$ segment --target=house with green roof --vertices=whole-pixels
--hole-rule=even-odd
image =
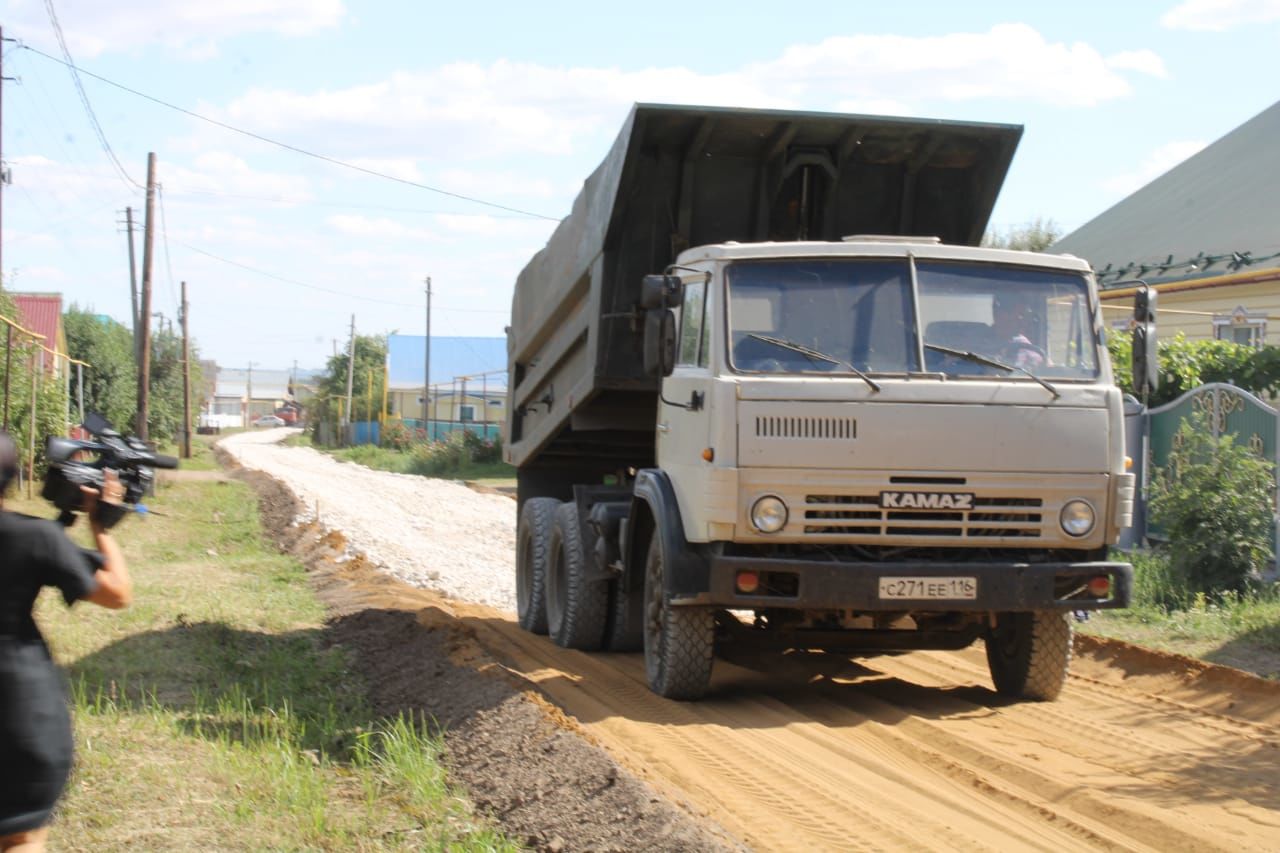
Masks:
[[[1159,293],[1158,320],[1162,338],[1181,332],[1191,339],[1221,338],[1251,345],[1280,344],[1280,105],[1279,101],[1055,243],[1048,251],[1073,254],[1089,261],[1097,273],[1106,318],[1113,327],[1125,327],[1130,320],[1135,280],[1145,281]]]

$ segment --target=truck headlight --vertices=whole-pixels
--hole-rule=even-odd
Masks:
[[[758,499],[751,508],[750,517],[752,523],[761,533],[771,533],[778,532],[786,525],[788,518],[788,511],[784,502],[778,497],[771,495],[767,495]]]
[[[1076,537],[1082,537],[1091,532],[1095,524],[1095,511],[1090,503],[1082,499],[1074,499],[1067,502],[1063,507],[1060,513],[1060,523],[1063,530],[1069,535]]]

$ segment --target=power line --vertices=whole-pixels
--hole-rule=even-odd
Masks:
[[[161,220],[161,232],[164,249],[167,272],[167,283],[171,298],[177,308],[177,301],[173,286],[173,274],[167,235],[167,221],[164,202],[163,184],[157,184],[157,193],[160,204]]]
[[[446,190],[384,173],[270,138],[200,114],[121,84],[95,73],[80,69],[81,73],[128,93],[213,125],[286,150],[358,172],[464,201],[529,217],[558,222],[559,218],[517,208]],[[24,44],[23,48],[49,60],[75,68],[69,59],[63,60]]]
[[[63,64],[70,70],[73,81],[91,124],[104,150],[124,180],[140,190],[144,187],[131,177],[114,153],[98,120],[83,86],[76,66],[73,61],[55,10],[52,0],[45,0],[46,9],[53,29],[64,57]]]
[[[188,189],[171,187],[169,191],[178,196],[200,195],[312,207],[329,207],[341,209],[364,209],[406,213],[416,213],[432,215],[450,215],[459,216],[468,214],[459,214],[453,211],[409,207],[319,200],[311,198],[280,196],[261,196],[246,194],[221,192],[214,190]],[[516,214],[509,216],[484,214],[499,219],[528,219],[528,214]]]
[[[283,276],[223,257],[195,247],[175,239],[174,242],[195,253],[232,266],[278,281],[363,302],[371,302],[401,307],[416,308],[418,304],[385,299],[343,291]],[[494,309],[452,308],[441,307],[440,310],[458,313],[480,313],[507,314],[505,310]]]

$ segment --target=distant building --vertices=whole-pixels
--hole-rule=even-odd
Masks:
[[[246,426],[259,416],[273,414],[293,398],[289,391],[291,370],[260,369],[255,367],[243,369],[216,368],[213,394],[202,417],[202,425],[224,428]]]
[[[1224,339],[1254,346],[1280,343],[1280,101],[1055,243],[1048,251],[1071,253],[1089,261],[1097,273],[1106,320],[1114,328],[1126,328],[1131,318],[1133,279],[1142,279],[1159,292],[1159,332],[1163,338],[1182,331],[1189,339]]]
[[[425,414],[430,420],[499,423],[505,418],[507,377],[506,372],[507,353],[505,337],[444,337],[432,336],[431,341],[431,360],[430,405]],[[392,416],[420,421],[424,416],[425,336],[388,335],[388,411]]]
[[[62,299],[59,293],[38,293],[8,292],[16,306],[19,325],[44,337],[40,343],[49,350],[53,350],[60,354],[58,358],[43,349],[37,359],[43,366],[45,373],[52,376],[63,376],[66,366],[67,343],[62,318]]]

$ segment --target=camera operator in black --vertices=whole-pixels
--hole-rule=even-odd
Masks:
[[[3,496],[18,470],[16,447],[8,434],[0,430],[0,851],[43,851],[51,813],[67,781],[71,767],[73,743],[65,684],[33,619],[32,608],[42,586],[57,586],[68,606],[81,599],[111,609],[125,608],[132,598],[132,586],[122,552],[99,520],[99,504],[119,504],[124,489],[113,473],[106,476],[102,491],[85,487],[83,509],[88,517],[101,565],[96,567],[93,556],[74,545],[58,523],[5,510]]]

